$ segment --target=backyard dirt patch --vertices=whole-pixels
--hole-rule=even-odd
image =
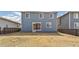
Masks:
[[[61,33],[28,33],[19,32],[15,33],[7,34],[3,35],[5,34],[1,35],[0,36],[0,46],[3,47],[70,47],[74,46],[75,47],[79,46],[79,36],[70,35]]]

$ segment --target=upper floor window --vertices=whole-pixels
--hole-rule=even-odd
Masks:
[[[73,15],[74,19],[78,19],[79,17],[78,18],[78,13],[74,13]]]
[[[26,18],[30,18],[30,13],[26,13]]]
[[[49,14],[49,18],[54,19],[54,14]]]
[[[38,15],[40,16],[39,17],[42,19],[44,18],[44,14],[42,13]]]
[[[46,27],[48,28],[52,28],[52,23],[50,22],[46,22]]]

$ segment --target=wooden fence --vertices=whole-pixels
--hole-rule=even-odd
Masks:
[[[0,34],[5,34],[10,33],[17,32],[21,30],[20,28],[3,28],[3,29],[2,31],[0,27]]]
[[[1,33],[1,26],[0,28],[0,35]]]
[[[58,31],[63,33],[70,34],[74,35],[79,36],[79,29],[58,29]]]

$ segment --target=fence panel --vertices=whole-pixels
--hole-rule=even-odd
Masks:
[[[79,29],[58,29],[58,31],[63,33],[70,34],[74,35],[79,36]]]
[[[0,28],[0,35],[1,33],[1,26]]]
[[[0,32],[3,34],[11,33],[20,31],[20,28],[2,28],[4,29]]]

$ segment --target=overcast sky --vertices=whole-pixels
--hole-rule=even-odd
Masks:
[[[12,19],[12,20],[16,21],[20,21],[21,17],[21,16],[20,12],[15,12],[18,11],[59,11],[58,14],[58,16],[62,15],[66,12],[63,11],[79,11],[79,6],[78,8],[79,2],[78,3],[79,0],[1,0],[0,3],[0,16],[1,16]],[[4,13],[4,11],[5,11],[5,12]],[[13,11],[13,12],[12,13],[12,11]]]
[[[78,8],[79,1],[78,3],[79,0],[1,0],[0,3],[0,16],[2,16],[10,19],[16,21],[20,21],[21,17],[21,16],[20,12],[15,12],[18,11],[59,11],[58,14],[58,16],[60,16],[64,14],[65,12],[63,11],[79,11],[79,6]],[[5,2],[4,3],[4,1],[5,1]],[[4,13],[4,11],[5,11],[5,12]]]

